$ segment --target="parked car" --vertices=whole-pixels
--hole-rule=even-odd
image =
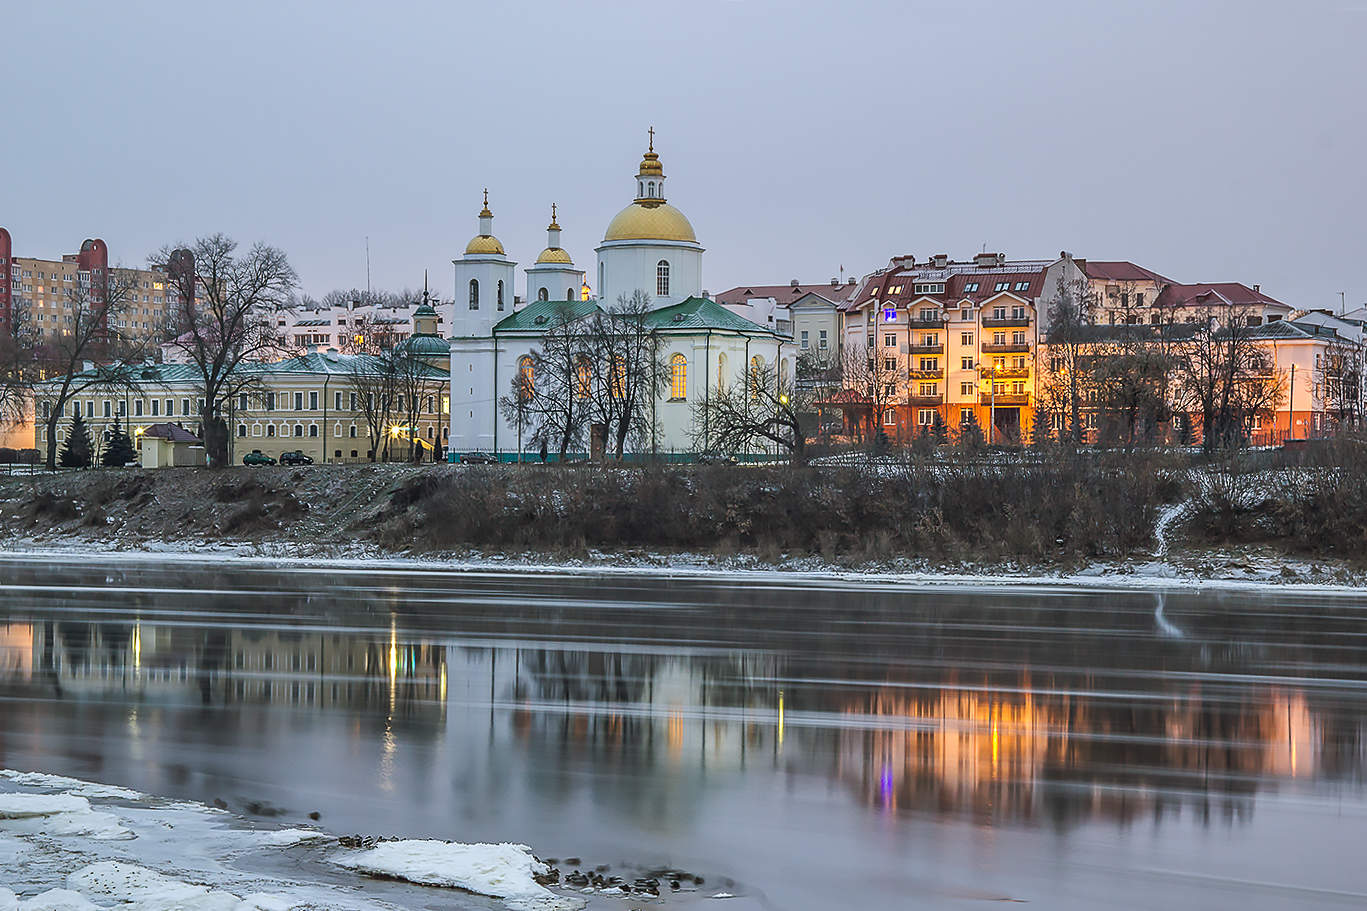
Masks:
[[[460,462],[466,464],[496,464],[499,460],[493,455],[486,452],[475,452],[464,454],[460,456]]]
[[[254,450],[244,455],[242,461],[243,464],[248,466],[255,465],[276,465],[276,459],[264,454],[259,450]]]
[[[308,455],[301,451],[297,450],[295,451],[282,453],[278,460],[281,465],[311,465],[315,461]]]

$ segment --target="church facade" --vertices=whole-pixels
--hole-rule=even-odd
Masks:
[[[513,296],[516,265],[493,232],[493,217],[487,201],[479,216],[479,231],[454,263],[456,307],[451,336],[449,459],[480,451],[508,461],[531,456],[526,432],[519,450],[519,430],[497,404],[510,391],[514,376],[532,364],[545,333],[568,313],[585,320],[641,292],[650,300],[649,326],[665,376],[662,389],[649,406],[649,432],[636,435],[627,448],[636,455],[687,457],[708,449],[707,428],[694,426],[697,407],[714,390],[741,381],[756,367],[777,367],[776,376],[790,380],[794,375],[797,350],[791,339],[745,319],[702,294],[703,249],[687,216],[666,201],[664,167],[653,149],[653,138],[634,178],[635,198],[610,221],[596,250],[597,298],[584,299],[580,292],[586,278],[560,244],[561,231],[553,208],[546,247],[526,271],[527,301],[520,304]]]

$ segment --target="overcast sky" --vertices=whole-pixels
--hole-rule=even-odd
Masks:
[[[579,267],[594,273],[594,248],[611,216],[634,196],[633,176],[653,123],[673,202],[689,216],[705,248],[704,285],[714,292],[742,283],[816,282],[874,270],[896,254],[970,256],[986,247],[1014,258],[1051,258],[1063,249],[1091,259],[1130,259],[1181,281],[1243,280],[1297,307],[1337,307],[1343,289],[1351,306],[1366,301],[1367,0],[1078,2],[991,0],[814,3],[725,0],[667,2],[63,3],[5,3],[0,71],[7,98],[0,180],[0,223],[13,233],[17,255],[55,257],[98,235],[123,264],[141,264],[161,244],[216,231],[285,248],[310,293],[365,284],[365,236],[375,287],[419,286],[426,268],[444,298],[452,295],[451,261],[476,231],[481,188],[488,185],[496,232],[513,258],[527,266],[544,245],[550,202],[558,202],[565,244]]]

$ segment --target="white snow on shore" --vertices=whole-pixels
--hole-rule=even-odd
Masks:
[[[79,893],[66,889],[54,889],[46,891],[26,900],[20,901],[11,890],[0,887],[0,911],[99,911],[98,906]]]
[[[62,776],[36,772],[26,772],[4,769],[0,771],[0,777],[21,785],[62,790],[66,793],[88,798],[142,800],[145,795],[135,790]]]
[[[334,858],[334,863],[361,872],[394,877],[425,885],[450,887],[498,898],[515,911],[567,911],[584,907],[583,901],[557,895],[534,881],[533,875],[549,872],[548,865],[536,859],[527,846],[510,844],[467,844],[428,840],[404,840],[381,843],[372,848]]]
[[[324,840],[332,838],[329,834],[318,830],[310,829],[295,828],[269,831],[262,834],[262,840],[271,845],[281,847],[299,844],[307,841]]]
[[[82,836],[99,839],[132,838],[132,833],[121,825],[114,814],[92,810],[87,798],[70,794],[49,795],[33,794],[0,794],[0,832],[19,835]]]
[[[105,860],[83,868],[69,875],[67,881],[69,887],[85,895],[113,901],[128,911],[181,911],[188,908],[197,911],[287,911],[295,904],[286,898],[262,894],[243,897],[175,879],[138,865]]]
[[[358,547],[349,557],[299,555],[299,547],[272,549],[259,545],[215,543],[162,544],[160,549],[118,550],[28,540],[0,550],[0,558],[61,561],[94,554],[108,564],[181,561],[198,565],[207,557],[245,567],[307,573],[321,568],[341,574],[445,572],[476,576],[496,576],[514,573],[572,577],[605,575],[734,581],[823,588],[898,589],[993,589],[1008,587],[1041,591],[1192,590],[1257,591],[1309,594],[1360,594],[1364,585],[1356,578],[1341,578],[1325,571],[1318,561],[1260,560],[1230,573],[1225,565],[1233,555],[1211,554],[1211,562],[1188,566],[1166,562],[1095,564],[1079,571],[1052,574],[1010,565],[994,568],[967,566],[961,569],[876,566],[854,569],[832,566],[814,558],[773,565],[743,555],[723,560],[697,554],[603,554],[561,563],[548,563],[530,556],[469,554],[396,556]]]

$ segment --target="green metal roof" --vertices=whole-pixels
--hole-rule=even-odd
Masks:
[[[773,330],[747,320],[711,299],[691,297],[679,303],[653,311],[649,316],[649,325],[655,330],[713,330],[730,331],[747,334],[777,335]]]
[[[397,350],[420,357],[449,357],[450,349],[449,343],[444,339],[436,335],[428,334],[416,334],[398,343]]]
[[[561,317],[562,313],[568,313],[571,321],[583,318],[601,310],[595,298],[587,301],[579,300],[568,301],[560,300],[535,301],[497,323],[494,327],[494,333],[501,333],[521,331],[542,331],[553,326]]]
[[[266,378],[281,376],[347,376],[357,369],[378,369],[381,361],[373,355],[311,352],[277,362],[245,362],[238,368],[241,374]],[[82,378],[92,378],[99,374],[104,374],[112,378],[126,378],[133,383],[157,386],[197,382],[203,378],[196,364],[163,364],[155,364],[100,367],[77,375]],[[424,363],[425,377],[432,379],[443,378],[449,375],[448,371]],[[440,343],[443,356],[449,351],[446,343],[435,337],[429,337]],[[49,384],[59,382],[61,378],[54,378]]]

